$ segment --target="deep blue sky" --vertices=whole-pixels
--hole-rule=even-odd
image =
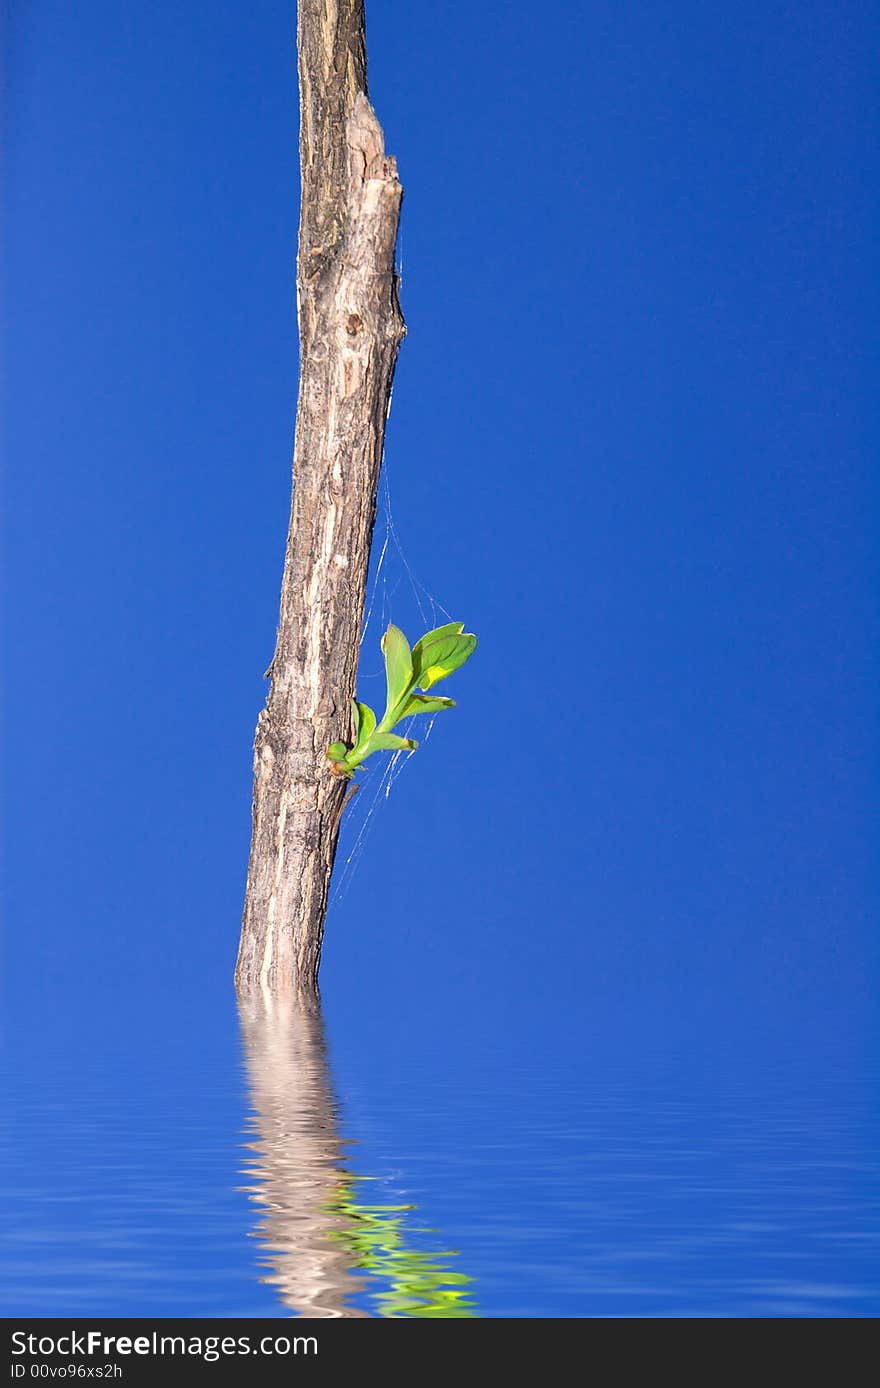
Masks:
[[[449,3],[439,7],[375,1],[368,6],[371,93],[405,185],[402,300],[410,331],[401,354],[387,447],[395,525],[419,580],[480,637],[479,654],[448,690],[459,698],[384,803],[349,889],[329,919],[322,985],[337,1050],[387,1061],[404,1048],[427,1066],[479,1049],[552,1066],[561,1050],[600,1057],[670,1048],[720,1064],[741,1054],[865,1064],[873,1032],[876,965],[877,652],[874,283],[869,221],[878,123],[869,56],[878,39],[877,7],[856,3]],[[298,198],[293,4],[285,3],[16,0],[7,7],[7,840],[7,999],[14,1030],[71,1046],[103,1038],[112,1022],[184,1005],[198,1024],[228,1006],[248,847],[252,734],[274,641],[296,390],[294,263]],[[403,581],[390,608],[414,639],[418,619]]]

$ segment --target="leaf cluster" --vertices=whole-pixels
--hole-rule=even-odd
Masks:
[[[426,633],[411,650],[405,634],[393,624],[389,625],[381,640],[386,676],[386,707],[380,721],[368,705],[357,700],[352,701],[356,740],[351,748],[341,742],[332,743],[327,752],[337,774],[350,777],[369,755],[377,751],[416,750],[417,741],[392,732],[397,725],[417,714],[434,714],[456,705],[454,700],[428,693],[434,686],[463,666],[478,645],[476,636],[464,632],[464,623],[452,622]]]

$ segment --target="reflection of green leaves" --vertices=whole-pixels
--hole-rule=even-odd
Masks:
[[[376,715],[368,705],[355,701],[353,705],[355,740],[351,748],[340,742],[333,743],[327,753],[336,774],[351,777],[358,766],[376,750],[411,751],[419,745],[412,739],[395,734],[392,730],[399,722],[419,714],[433,714],[456,705],[454,700],[427,694],[425,691],[463,666],[476,648],[477,637],[464,632],[464,623],[452,622],[426,633],[411,651],[404,633],[392,624],[388,626],[381,643],[385,664],[387,693],[385,713],[377,725]]]
[[[391,1318],[409,1317],[430,1318],[474,1318],[478,1312],[467,1289],[473,1281],[467,1275],[450,1271],[445,1262],[458,1255],[451,1251],[429,1252],[406,1245],[409,1234],[429,1231],[407,1228],[407,1217],[414,1207],[405,1205],[367,1205],[356,1198],[357,1177],[349,1176],[339,1187],[325,1208],[340,1221],[329,1237],[346,1249],[354,1267],[386,1282],[389,1288],[375,1293],[380,1316]]]

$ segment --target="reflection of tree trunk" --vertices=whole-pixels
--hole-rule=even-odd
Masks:
[[[344,1170],[333,1095],[330,1087],[322,1022],[315,998],[282,992],[251,991],[240,994],[239,1001],[252,1106],[254,1141],[247,1145],[252,1154],[246,1169],[253,1182],[245,1188],[262,1215],[256,1235],[262,1246],[266,1282],[276,1287],[283,1303],[302,1316],[313,1318],[365,1317],[367,1313],[347,1305],[351,1295],[365,1287],[365,1280],[352,1270],[352,1256],[341,1244],[338,1231],[344,1222],[333,1208],[349,1177]]]

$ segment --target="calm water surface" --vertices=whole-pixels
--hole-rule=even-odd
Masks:
[[[118,1007],[104,1032],[99,1018],[82,1044],[51,1052],[8,1050],[3,1185],[7,1251],[2,1274],[3,1314],[46,1315],[561,1317],[617,1316],[869,1317],[880,1311],[877,1126],[867,1094],[851,1082],[767,1073],[723,1083],[672,1062],[608,1070],[585,1053],[562,1056],[557,1067],[500,1064],[488,1055],[425,1071],[402,1060],[368,1075],[351,1055],[337,1068],[322,1016],[284,1003],[246,1002],[237,1013],[226,999],[210,1037],[179,1007],[153,1033],[139,1025],[120,1035]]]

